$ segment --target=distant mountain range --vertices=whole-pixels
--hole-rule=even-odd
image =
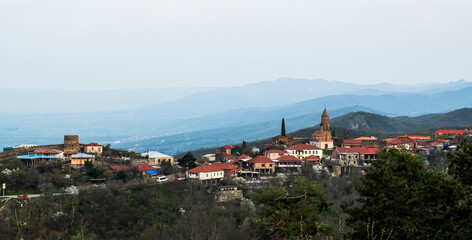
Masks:
[[[63,134],[79,134],[83,142],[96,141],[103,143],[111,143],[116,147],[139,150],[153,149],[172,154],[176,152],[245,140],[259,139],[277,134],[279,130],[279,123],[283,116],[287,121],[287,130],[291,131],[308,127],[318,122],[320,113],[325,106],[333,118],[347,113],[361,111],[388,116],[408,116],[412,117],[424,114],[447,112],[456,109],[472,106],[472,100],[469,96],[472,89],[472,83],[464,80],[442,84],[393,85],[389,84],[363,85],[334,81],[284,78],[276,81],[264,82],[237,87],[213,89],[172,89],[168,91],[164,89],[136,90],[111,92],[95,91],[61,92],[56,95],[49,91],[36,93],[31,91],[7,93],[1,92],[0,99],[7,100],[8,104],[0,106],[0,129],[11,129],[0,134],[0,148],[25,143],[39,144],[61,142]],[[23,113],[19,115],[4,113],[13,108]],[[98,109],[103,110],[103,106],[111,106],[109,110],[120,109],[120,111],[92,111]],[[28,103],[22,95],[37,98]],[[51,105],[40,103],[49,102],[58,102]],[[22,109],[35,109],[31,113]],[[141,106],[127,111],[131,106]],[[64,108],[66,113],[56,113]],[[41,94],[46,95],[45,99],[41,98]],[[89,107],[90,112],[83,109]],[[74,104],[68,104],[74,99]]]
[[[313,99],[321,99],[328,96],[345,96],[349,97],[351,102],[341,107],[353,106],[356,100],[362,101],[357,104],[367,106],[362,99],[369,100],[368,98],[352,99],[352,96],[375,96],[387,94],[410,93],[432,94],[447,91],[453,91],[467,87],[472,87],[472,82],[467,82],[462,80],[446,83],[433,83],[409,85],[396,85],[384,83],[367,85],[350,83],[339,81],[329,81],[321,79],[310,80],[308,79],[298,79],[282,78],[275,81],[268,81],[254,84],[250,84],[239,87],[221,88],[208,91],[195,93],[174,101],[162,103],[144,108],[143,111],[157,113],[170,118],[193,118],[238,110],[256,109],[261,108],[282,107]],[[329,106],[333,102],[328,98],[326,102],[331,109],[339,108],[342,106]]]
[[[331,121],[331,126],[335,129],[341,129],[364,130],[364,132],[381,133],[404,133],[417,130],[423,130],[451,126],[461,126],[472,125],[472,108],[465,108],[442,114],[431,114],[414,117],[390,117],[358,110],[367,110],[365,107],[355,106],[357,107],[346,108],[330,111]],[[124,142],[115,146],[122,147],[128,147],[137,151],[142,151],[146,149],[155,149],[173,154],[184,151],[204,148],[226,144],[236,144],[244,141],[251,141],[259,139],[263,139],[280,134],[280,121],[273,121],[271,122],[259,123],[238,127],[226,128],[193,132],[134,141],[128,143]],[[287,130],[292,132],[288,135],[298,137],[309,137],[318,126],[313,123],[319,123],[321,112],[308,114],[300,117],[286,119]],[[298,128],[292,128],[295,124]],[[300,128],[302,130],[293,131]]]

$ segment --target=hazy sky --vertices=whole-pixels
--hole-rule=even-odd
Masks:
[[[270,0],[210,0],[206,1],[176,0],[38,0],[34,1],[12,0],[0,0],[0,88],[86,89],[93,88],[129,88],[203,86],[231,86],[276,79],[281,77],[320,78],[360,83],[394,82],[401,83],[426,82],[444,82],[462,79],[472,81],[472,0],[387,1],[331,0],[284,1]]]

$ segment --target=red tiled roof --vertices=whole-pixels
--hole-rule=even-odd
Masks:
[[[138,167],[139,171],[144,172],[144,171],[157,170],[151,166],[147,164],[138,164]]]
[[[236,167],[230,163],[214,163],[210,165],[213,166],[221,168],[223,170],[230,170],[237,169],[237,167]]]
[[[282,156],[276,159],[276,160],[281,161],[302,161],[294,156],[290,155],[284,155],[286,156]]]
[[[343,142],[343,144],[357,144],[361,145],[362,144],[362,140],[350,139],[344,139]]]
[[[211,165],[207,165],[199,166],[195,168],[188,170],[189,173],[193,173],[208,172],[217,172],[222,171],[224,170],[217,166],[214,166],[213,164]]]
[[[248,155],[242,154],[244,155],[239,156],[239,159],[250,159],[253,158]]]
[[[432,139],[428,136],[424,136],[412,135],[407,135],[403,136],[399,136],[402,137],[407,137],[414,140],[428,140]]]
[[[97,143],[91,143],[86,146],[103,146]]]
[[[280,155],[285,155],[285,152],[283,150],[279,150],[274,149],[270,150],[268,150],[264,153],[266,154],[277,153]]]
[[[59,154],[63,152],[64,151],[62,151],[55,149],[39,148],[34,151],[35,154]]]
[[[398,136],[400,137],[385,139],[383,140],[389,144],[395,145],[402,144],[411,144],[416,143],[416,140],[412,139],[407,136]]]
[[[437,146],[442,145],[447,142],[449,141],[447,140],[442,139],[438,139],[434,141],[427,145],[432,146]]]
[[[299,144],[286,148],[289,150],[303,151],[306,150],[321,150],[321,149],[312,145],[306,144]]]
[[[366,137],[357,137],[359,138],[354,138],[354,140],[369,141],[373,141],[378,140],[376,138]]]
[[[254,158],[250,160],[249,161],[249,162],[256,163],[274,163],[273,161],[268,158],[264,156],[259,156]]]
[[[221,148],[223,148],[227,150],[230,150],[236,147],[235,145],[226,145]]]
[[[111,168],[113,172],[124,171],[130,171],[131,169],[131,167],[122,165],[110,165],[109,167]]]
[[[465,131],[464,130],[456,129],[440,129],[435,131],[434,136],[436,136],[438,134],[442,134],[446,135],[451,134],[460,135],[464,135],[465,133]]]
[[[308,156],[304,159],[307,161],[320,161],[321,159],[317,156],[311,155],[309,156]]]
[[[323,134],[323,132],[319,130],[315,131],[312,135],[313,136],[322,136]]]
[[[281,135],[279,135],[272,138],[272,139],[276,140],[284,138],[288,138],[288,137]]]
[[[360,147],[357,147],[353,148],[336,148],[337,151],[341,153],[357,153],[362,155],[366,155],[374,154],[380,150],[379,148],[368,148]]]

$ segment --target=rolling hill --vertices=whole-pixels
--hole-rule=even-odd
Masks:
[[[414,117],[399,117],[391,118],[377,114],[362,112],[354,112],[333,118],[330,122],[330,126],[338,138],[353,138],[363,136],[375,136],[380,139],[384,139],[402,134],[409,134],[432,135],[437,128],[448,128],[452,127],[461,128],[472,128],[472,108],[465,108],[442,114],[431,114]],[[291,137],[310,138],[312,133],[320,127],[316,125],[287,133]],[[192,151],[197,157],[207,153],[213,153],[217,150],[216,146],[211,148],[201,148]],[[262,147],[266,143],[270,141],[270,138],[262,138],[258,140],[248,142],[248,146]],[[176,154],[177,158],[183,154]],[[235,141],[233,144],[240,143]]]

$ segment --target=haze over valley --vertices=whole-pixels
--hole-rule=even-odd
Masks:
[[[336,81],[281,78],[277,80],[234,87],[207,89],[174,88],[170,89],[88,91],[72,91],[56,94],[46,91],[50,95],[32,102],[18,101],[11,101],[6,105],[2,105],[3,113],[0,122],[0,147],[9,147],[21,144],[51,143],[60,141],[64,134],[79,134],[83,141],[98,140],[116,147],[129,150],[142,151],[147,149],[164,151],[169,154],[200,148],[217,146],[229,141],[237,143],[243,140],[249,141],[269,137],[277,134],[280,119],[285,118],[289,129],[293,131],[318,124],[317,117],[322,109],[326,106],[334,117],[357,111],[369,112],[391,117],[398,116],[416,116],[432,113],[443,113],[466,107],[472,106],[472,98],[468,97],[472,89],[472,83],[462,80],[445,83],[416,84],[408,85],[382,84],[365,85]],[[20,109],[32,109],[27,111],[20,111]],[[83,94],[87,98],[79,98]]]

